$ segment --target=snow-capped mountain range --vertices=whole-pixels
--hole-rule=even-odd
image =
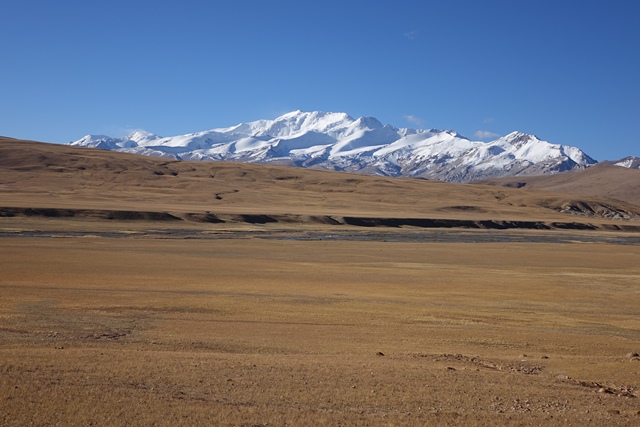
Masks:
[[[472,141],[451,130],[397,128],[390,125],[384,125],[372,117],[353,118],[344,113],[311,112],[293,111],[272,120],[260,120],[229,127],[170,137],[163,137],[143,131],[136,131],[122,138],[116,138],[100,135],[88,135],[69,145],[90,147],[183,160],[222,161],[233,161],[287,165],[392,176],[409,176],[460,182],[493,177],[550,174],[587,167],[597,162],[576,147],[549,143],[529,134],[514,132],[491,142]]]

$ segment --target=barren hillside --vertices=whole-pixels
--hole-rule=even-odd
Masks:
[[[571,193],[591,197],[606,197],[623,201],[640,206],[640,170],[621,167],[608,164],[599,164],[580,171],[568,172],[554,175],[518,177],[493,179],[478,181],[477,184],[511,187],[524,187],[532,190]]]
[[[180,219],[212,222],[234,220],[261,222],[276,221],[346,223],[355,225],[430,226],[415,220],[425,220],[488,221],[498,228],[509,222],[586,222],[626,227],[640,213],[640,208],[629,203],[596,196],[579,196],[565,193],[514,188],[491,185],[467,185],[417,179],[380,177],[287,167],[221,162],[182,162],[92,149],[0,138],[0,194],[5,215],[49,215],[54,216],[101,215],[111,219],[163,219],[165,214]],[[567,191],[576,188],[567,186]]]

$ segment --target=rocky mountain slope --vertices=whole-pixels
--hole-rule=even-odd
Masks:
[[[633,156],[628,156],[619,160],[611,161],[603,161],[602,163],[626,168],[631,169],[640,169],[640,158]]]
[[[295,111],[271,120],[260,120],[229,127],[170,137],[163,137],[143,131],[136,131],[124,137],[117,138],[101,135],[89,135],[69,144],[182,160],[197,160],[212,161],[219,160],[286,165],[388,176],[418,177],[456,182],[465,182],[486,178],[509,176],[554,174],[560,172],[583,169],[597,162],[578,148],[542,141],[533,135],[514,132],[488,143],[470,140],[451,130],[397,128],[370,117],[353,118],[344,113],[309,112]]]

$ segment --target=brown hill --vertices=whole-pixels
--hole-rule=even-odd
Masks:
[[[549,191],[529,191],[529,183],[522,189],[508,186],[456,184],[420,179],[391,178],[276,166],[218,162],[184,162],[85,148],[80,148],[0,137],[0,201],[1,215],[89,216],[112,219],[142,219],[153,220],[172,219],[218,222],[224,221],[269,222],[274,221],[344,223],[356,225],[387,225],[446,226],[448,219],[464,226],[501,228],[528,221],[528,228],[540,228],[535,224],[595,223],[624,228],[629,221],[611,220],[639,217],[640,207],[625,202],[590,196],[581,197]]]
[[[599,164],[583,170],[553,175],[501,178],[478,181],[477,184],[511,187],[523,187],[533,190],[560,192],[592,197],[605,197],[620,200],[640,206],[640,169],[632,169],[606,164]]]

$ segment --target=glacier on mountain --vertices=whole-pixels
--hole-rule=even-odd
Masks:
[[[163,137],[144,131],[136,131],[122,138],[114,138],[102,135],[88,135],[69,145],[83,146],[183,160],[214,161],[232,161],[276,164],[392,176],[407,176],[461,182],[493,177],[521,175],[549,174],[588,167],[597,162],[576,147],[549,143],[529,134],[514,132],[490,142],[472,141],[450,130],[398,128],[383,124],[372,116],[355,119],[344,113],[292,111],[273,120],[260,120],[229,127],[170,137]]]

